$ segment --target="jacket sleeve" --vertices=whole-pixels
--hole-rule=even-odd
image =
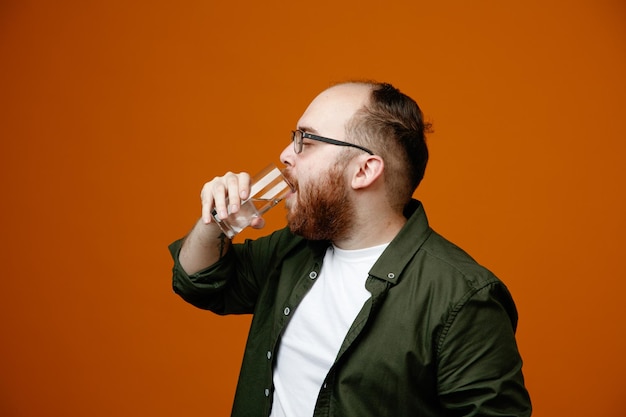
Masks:
[[[178,258],[183,239],[171,243],[169,250],[174,262],[173,268],[172,283],[174,292],[189,303],[199,308],[210,310],[218,314],[237,313],[246,313],[250,307],[251,301],[244,298],[229,294],[229,286],[230,277],[236,275],[236,262],[232,249],[228,252],[226,256],[210,267],[191,275],[187,274],[182,267]]]
[[[504,285],[499,281],[490,283],[469,293],[465,299],[454,308],[439,340],[438,351],[438,387],[440,400],[450,416],[463,417],[476,416],[523,417],[531,415],[531,405],[529,396],[524,384],[522,369],[522,362],[515,339],[515,331],[517,323],[517,312],[510,294]]]
[[[221,315],[230,314],[249,314],[253,312],[259,293],[270,274],[282,260],[283,254],[300,241],[286,229],[282,229],[262,238],[255,240],[247,240],[243,243],[233,244],[227,253],[220,261],[209,267],[192,275],[188,275],[181,266],[179,260],[179,253],[184,239],[177,240],[168,247],[174,262],[173,269],[173,290],[187,302],[199,308],[206,309]]]

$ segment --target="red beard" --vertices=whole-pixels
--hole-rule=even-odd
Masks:
[[[294,186],[297,192],[295,196],[297,201],[288,208],[287,219],[289,227],[293,233],[300,235],[309,240],[325,240],[334,241],[345,237],[350,230],[354,219],[354,208],[350,200],[348,190],[343,176],[344,164],[339,164],[325,173],[316,181],[308,184],[305,190],[301,189],[293,177],[287,177]]]

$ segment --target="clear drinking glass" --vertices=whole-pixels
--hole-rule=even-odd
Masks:
[[[251,188],[250,197],[242,203],[239,211],[235,213],[231,213],[227,198],[228,216],[226,219],[220,219],[215,209],[211,212],[214,220],[228,238],[232,238],[251,223],[253,219],[259,217],[277,204],[282,201],[291,189],[291,186],[283,175],[281,170],[274,164],[271,164],[251,178]]]

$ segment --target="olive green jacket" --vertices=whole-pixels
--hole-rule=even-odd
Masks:
[[[531,403],[523,380],[522,363],[514,335],[517,323],[517,312],[509,291],[501,281],[459,248],[430,229],[422,204],[415,200],[407,208],[407,222],[369,272],[366,287],[372,295],[362,308],[347,334],[334,363],[320,388],[314,416],[376,417],[487,416],[531,416]],[[318,276],[328,242],[310,242],[283,229],[263,238],[233,245],[225,257],[212,267],[188,277],[177,261],[182,240],[169,245],[174,261],[173,286],[176,293],[192,305],[221,314],[254,313],[245,351],[232,412],[233,417],[260,417],[269,415],[273,394],[272,372],[281,335],[291,316]]]

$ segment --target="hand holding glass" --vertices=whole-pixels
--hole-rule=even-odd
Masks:
[[[273,164],[271,164],[251,178],[251,186],[250,197],[241,204],[239,211],[232,213],[228,204],[228,197],[227,199],[228,217],[224,219],[219,218],[215,209],[212,210],[212,216],[214,220],[227,237],[231,239],[238,233],[246,227],[250,225],[253,219],[259,217],[273,207],[283,200],[291,189],[291,186],[283,175],[280,169]]]

